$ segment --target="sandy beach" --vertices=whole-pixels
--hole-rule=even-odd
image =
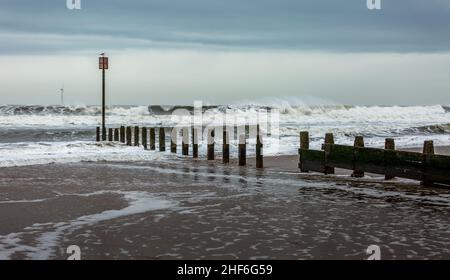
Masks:
[[[264,169],[255,169],[255,142],[250,138],[247,145],[247,166],[239,168],[237,160],[237,141],[230,143],[230,164],[222,164],[222,149],[220,136],[215,146],[216,160],[206,161],[207,147],[205,140],[199,144],[199,159],[192,159],[192,146],[187,157],[181,156],[181,138],[176,154],[169,152],[170,138],[166,132],[166,152],[144,150],[142,146],[129,146],[116,141],[95,142],[98,106],[71,107],[37,106],[0,106],[0,122],[3,126],[0,144],[0,259],[67,259],[69,255],[66,251],[69,245],[80,246],[81,259],[367,259],[366,249],[371,245],[379,245],[383,259],[449,259],[450,189],[441,187],[424,187],[417,181],[398,178],[386,181],[383,175],[366,173],[364,178],[351,178],[351,170],[336,169],[336,174],[301,173],[298,167],[299,130],[310,129],[310,149],[320,149],[326,132],[333,131],[337,144],[353,145],[355,135],[365,135],[366,147],[383,147],[386,135],[394,137],[398,149],[421,152],[423,141],[433,140],[436,154],[450,155],[448,132],[429,124],[439,120],[447,124],[448,114],[441,105],[421,108],[422,114],[419,119],[415,108],[387,107],[387,113],[397,119],[385,118],[386,113],[378,107],[337,107],[313,108],[294,107],[280,115],[280,132],[264,138]],[[170,117],[151,114],[146,106],[118,106],[110,109],[109,119],[116,128],[125,122],[148,128],[171,127]],[[234,115],[254,116],[254,107],[238,106]],[[355,124],[355,112],[359,114]],[[370,118],[372,125],[366,125]]]
[[[281,266],[274,267],[247,260],[450,260],[450,1],[398,1],[376,0],[332,1],[284,0],[214,1],[144,0],[122,1],[70,0],[62,1],[0,1],[0,260],[181,260],[167,263],[174,268],[162,271],[167,262],[143,262],[144,270],[153,275],[152,264],[168,277],[185,278],[244,277],[279,278],[279,271],[298,276],[303,272],[299,262],[286,262],[293,272]],[[360,262],[367,270],[355,266],[344,272],[340,263],[316,269],[305,263],[311,271],[360,277],[375,276],[376,265]],[[222,266],[222,274],[207,262],[187,260],[234,260],[238,267]],[[432,275],[418,265],[403,265],[410,274]],[[387,274],[404,275],[395,263]]]
[[[365,250],[370,244],[380,245],[384,259],[450,259],[450,245],[448,240],[450,217],[450,190],[438,188],[423,188],[418,182],[398,179],[384,181],[377,175],[355,180],[340,172],[334,176],[315,174],[302,174],[297,171],[297,156],[265,157],[265,170],[255,170],[253,159],[248,159],[248,167],[237,167],[234,159],[227,167],[221,164],[219,159],[213,162],[183,158],[161,162],[90,162],[1,168],[0,176],[0,259],[65,259],[67,245],[80,246],[83,259],[363,259],[367,257]],[[440,148],[436,151],[448,151],[448,148]]]

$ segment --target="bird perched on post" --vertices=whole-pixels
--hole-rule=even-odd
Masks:
[[[99,55],[104,56],[105,56],[105,53],[102,53]]]

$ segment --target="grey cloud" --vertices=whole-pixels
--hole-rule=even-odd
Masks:
[[[66,9],[64,0],[43,0],[39,1],[19,0],[1,0],[0,5],[0,52],[4,54],[23,53],[76,51],[94,49],[113,49],[167,47],[212,47],[231,48],[317,50],[353,52],[444,52],[450,51],[450,1],[438,0],[382,0],[383,7],[382,11],[369,11],[366,7],[366,0],[152,0],[121,1],[117,0],[82,0],[82,11],[71,11]],[[23,39],[30,34],[28,40]]]

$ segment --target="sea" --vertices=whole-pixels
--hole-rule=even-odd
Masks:
[[[194,161],[178,153],[152,151],[115,142],[96,142],[96,129],[101,123],[101,108],[97,106],[0,105],[0,259],[65,259],[71,256],[67,249],[78,245],[82,259],[368,259],[378,247],[381,259],[450,259],[450,190],[422,187],[419,182],[397,179],[386,182],[384,176],[355,179],[345,175],[328,176],[270,169],[241,168],[235,165],[209,164],[201,160]],[[278,102],[273,104],[239,104],[204,107],[200,112],[202,125],[242,125],[238,120],[251,124],[260,124],[265,112],[270,112],[264,122],[263,152],[265,156],[296,155],[299,147],[299,131],[310,131],[311,149],[320,149],[326,133],[333,132],[336,143],[352,145],[356,135],[363,135],[367,147],[383,147],[386,137],[395,139],[397,148],[420,147],[425,140],[433,140],[436,146],[450,144],[450,108],[445,106],[349,106],[343,105],[305,106]],[[105,123],[110,129],[121,126],[172,127],[180,123],[179,117],[172,112],[183,110],[188,123],[197,116],[191,106],[107,106]],[[199,145],[200,158],[205,157],[206,143],[204,138]],[[232,139],[230,146],[231,157],[236,157],[236,140]],[[249,139],[249,156],[253,154],[253,141]],[[221,146],[216,144],[217,154],[220,155]]]
[[[334,133],[335,142],[339,144],[352,145],[355,136],[363,135],[367,147],[383,147],[385,138],[394,138],[398,148],[422,147],[424,140],[433,140],[436,146],[450,144],[450,108],[442,105],[424,106],[354,106],[340,105],[308,106],[304,105],[292,106],[287,103],[263,105],[257,104],[236,104],[224,106],[206,106],[202,111],[202,123],[223,125],[222,119],[226,119],[229,126],[247,123],[254,124],[262,122],[256,116],[269,112],[269,117],[264,120],[266,134],[264,138],[264,155],[296,155],[299,147],[299,131],[306,130],[310,132],[311,141],[310,148],[319,149],[326,133]],[[126,147],[118,143],[95,143],[95,131],[97,126],[101,125],[101,106],[57,106],[25,105],[0,105],[0,166],[5,167],[41,164],[92,161],[121,161],[130,162],[146,160],[153,158],[164,158],[164,154],[156,154],[152,152],[142,153],[142,148]],[[147,127],[176,126],[178,118],[173,116],[174,106],[108,106],[106,110],[106,127],[115,129],[121,125]],[[200,140],[200,156],[206,153],[206,137]],[[237,156],[236,142],[231,139],[231,156]],[[253,145],[249,145],[249,155],[254,154]],[[178,107],[192,112],[191,106]],[[221,137],[217,137],[216,142],[221,144]],[[219,153],[221,148],[216,144]]]

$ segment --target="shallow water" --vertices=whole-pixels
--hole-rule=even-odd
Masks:
[[[0,174],[0,258],[67,258],[65,250],[72,243],[81,247],[82,258],[161,259],[185,258],[204,259],[367,259],[365,251],[369,245],[380,245],[382,259],[450,259],[450,191],[435,189],[425,189],[414,183],[379,183],[375,180],[332,179],[322,176],[270,171],[257,171],[252,168],[207,164],[203,161],[186,160],[160,162],[55,164],[57,165],[4,168]]]

